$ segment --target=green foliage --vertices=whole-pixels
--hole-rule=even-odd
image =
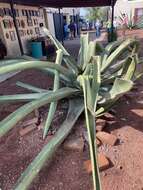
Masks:
[[[95,21],[97,19],[105,21],[109,20],[108,19],[108,14],[109,8],[107,7],[95,7],[91,8],[87,8],[87,16],[86,14],[87,19],[91,21]]]
[[[143,72],[143,69],[138,70],[138,63],[142,66],[143,60],[140,61],[137,54],[138,48],[138,42],[134,39],[128,39],[124,41],[114,42],[108,45],[104,48],[99,44],[94,41],[89,43],[88,35],[81,36],[81,46],[77,63],[74,59],[56,39],[44,28],[45,32],[53,42],[57,49],[57,57],[55,63],[44,62],[30,59],[26,61],[22,60],[10,63],[9,60],[6,64],[0,63],[0,74],[2,74],[13,71],[18,71],[32,68],[37,69],[49,75],[50,74],[54,75],[54,83],[53,90],[41,89],[31,85],[19,82],[15,83],[19,86],[31,91],[31,94],[21,94],[0,96],[0,103],[15,102],[28,102],[0,122],[0,137],[4,136],[7,132],[13,128],[16,124],[18,122],[31,112],[40,107],[49,103],[50,107],[43,135],[44,139],[45,138],[50,127],[57,107],[58,100],[69,97],[69,110],[66,119],[55,135],[51,140],[41,151],[21,176],[14,189],[21,190],[27,189],[32,181],[36,176],[44,165],[52,156],[70,132],[82,112],[85,111],[86,126],[87,128],[89,140],[90,155],[92,163],[93,179],[94,190],[101,190],[100,176],[99,173],[97,157],[97,148],[94,142],[96,134],[95,118],[100,116],[110,109],[113,104],[122,96],[132,88],[134,84],[133,82],[142,76]],[[60,89],[60,81],[64,82],[65,86]]]

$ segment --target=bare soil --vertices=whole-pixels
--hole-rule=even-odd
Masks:
[[[104,153],[111,161],[109,169],[101,172],[101,178],[103,190],[143,190],[143,122],[143,78],[136,84],[136,88],[130,94],[125,96],[118,102],[114,108],[114,118],[110,118],[106,117],[107,123],[105,130],[117,136],[118,138],[118,142],[116,146],[110,147],[112,146],[102,145],[98,151]],[[89,158],[88,146],[85,142],[85,150],[81,153],[69,151],[65,151],[61,145],[50,164],[45,166],[34,181],[29,189],[32,190],[92,190],[92,177],[88,175],[83,166],[83,162]],[[0,188],[3,190],[12,190],[15,183],[20,176],[20,175],[39,152],[45,144],[49,141],[50,137],[54,132],[49,135],[44,141],[42,138],[42,130],[36,130],[20,138],[19,132],[20,126],[17,126],[12,130],[3,138],[0,141]],[[52,81],[49,77],[45,76],[38,71],[31,70],[25,71],[18,74],[12,78],[0,84],[0,94],[14,94],[15,92],[22,93],[28,92],[22,88],[14,86],[16,81],[20,81],[32,84],[46,89],[52,86]],[[56,114],[56,117],[52,125],[53,131],[57,129],[65,117],[67,102],[62,102]],[[23,104],[7,104],[0,106],[0,120],[1,120],[17,108]],[[71,134],[73,136],[81,136],[85,129],[84,118],[83,114],[76,124],[74,129]],[[33,118],[34,112],[27,117],[29,118]],[[46,107],[40,110],[44,114]],[[58,113],[63,113],[62,116]]]

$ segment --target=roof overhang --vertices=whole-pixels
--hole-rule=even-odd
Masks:
[[[46,7],[61,8],[66,7],[68,8],[73,7],[88,7],[111,6],[115,4],[116,2],[116,0],[13,0],[14,4],[28,5],[35,6]],[[10,3],[11,0],[0,0],[0,2],[6,3]]]

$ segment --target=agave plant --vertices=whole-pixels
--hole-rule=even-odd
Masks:
[[[88,133],[89,141],[90,154],[92,165],[92,173],[94,190],[101,190],[100,176],[99,173],[97,155],[97,150],[95,141],[96,131],[96,126],[95,119],[103,114],[110,109],[113,104],[125,93],[129,91],[134,86],[134,81],[142,75],[142,71],[137,69],[137,64],[141,63],[138,58],[137,52],[138,48],[138,42],[134,39],[128,39],[124,41],[114,42],[108,45],[104,48],[93,40],[89,42],[88,35],[82,35],[80,42],[81,45],[77,62],[66,50],[56,38],[54,38],[45,28],[45,32],[53,42],[57,49],[56,63],[39,61],[27,58],[27,60],[10,61],[4,64],[0,63],[0,74],[33,68],[54,76],[54,83],[52,91],[35,87],[25,83],[19,82],[15,83],[19,86],[31,91],[33,92],[30,94],[6,95],[0,96],[0,103],[3,104],[9,102],[26,102],[26,103],[0,122],[0,137],[4,136],[7,132],[13,128],[16,124],[18,122],[31,112],[46,104],[51,104],[47,116],[47,118],[43,132],[43,138],[46,138],[49,129],[57,107],[57,101],[69,97],[69,106],[67,115],[65,120],[51,140],[45,146],[20,177],[14,188],[17,190],[24,190],[28,188],[32,181],[36,176],[44,165],[47,160],[51,158],[54,153],[60,145],[70,133],[75,123],[83,111],[85,112],[86,125]],[[64,83],[63,84],[61,89],[60,82]]]
[[[134,11],[131,10],[129,15],[127,14],[126,13],[127,19],[127,28],[131,30],[137,28],[142,28],[143,18],[143,16],[139,16],[139,17],[137,20],[136,18],[133,14],[132,12]],[[124,18],[123,19],[123,14],[121,13],[119,17],[121,22],[123,22]]]

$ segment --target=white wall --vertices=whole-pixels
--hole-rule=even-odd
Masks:
[[[30,49],[29,40],[32,40],[30,39],[37,36],[37,35],[34,28],[39,27],[39,23],[41,23],[45,24],[45,18],[44,20],[43,10],[40,9],[41,15],[40,17],[32,16],[31,17],[32,21],[34,21],[35,18],[36,20],[37,18],[38,22],[35,26],[33,22],[33,26],[28,26],[27,23],[27,16],[23,16],[22,13],[22,9],[25,10],[33,10],[38,11],[39,9],[38,7],[26,6],[19,5],[15,5],[15,7],[14,8],[19,10],[19,12],[20,16],[16,18],[20,21],[24,20],[25,26],[24,28],[20,27],[19,26],[19,30],[21,30],[25,32],[25,35],[23,36],[21,36],[22,46],[23,44],[24,53],[28,54],[30,53]],[[13,21],[13,18],[10,16],[6,16],[2,17],[4,18],[0,17],[0,38],[1,36],[7,48],[8,53],[8,57],[13,57],[18,56],[20,55],[20,51],[17,37],[16,32],[14,25],[13,26],[12,28],[4,28],[3,21],[3,20],[7,19],[8,20]],[[15,34],[16,39],[13,42],[9,36],[9,39],[6,38],[6,33],[9,34],[11,33],[9,32],[14,32]],[[9,8],[10,10],[10,5],[8,4],[0,3],[0,8]],[[27,32],[27,30],[32,30],[33,34],[28,35]]]
[[[135,8],[143,8],[143,0],[133,0],[135,1],[131,0],[133,1],[123,0],[117,0],[116,4],[115,5],[115,16],[117,16],[117,17],[121,15],[121,13],[124,13],[130,15],[131,11],[134,15]]]
[[[51,34],[55,36],[55,30],[53,17],[53,13],[47,13],[47,14],[48,28]]]

